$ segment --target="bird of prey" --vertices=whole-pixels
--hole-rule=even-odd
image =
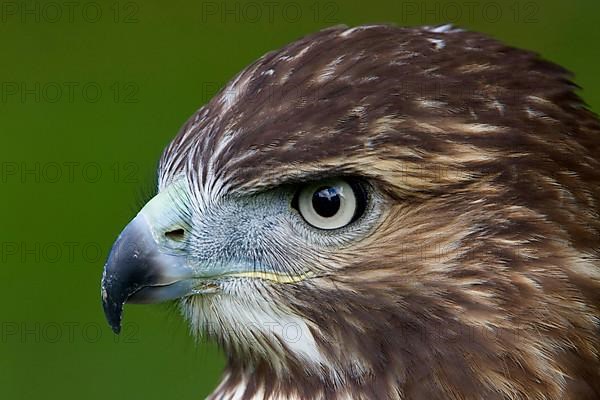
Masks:
[[[587,400],[600,398],[600,123],[575,92],[569,72],[531,52],[509,47],[484,35],[447,26],[406,28],[379,25],[350,28],[338,26],[312,34],[266,55],[247,67],[186,122],[162,155],[158,170],[158,192],[118,236],[105,266],[101,295],[109,323],[118,333],[124,303],[175,301],[195,334],[209,336],[223,348],[228,361],[224,377],[209,399],[484,399]]]

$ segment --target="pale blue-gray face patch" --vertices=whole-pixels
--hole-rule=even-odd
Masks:
[[[102,284],[102,296],[105,313],[114,331],[119,332],[124,302],[143,303],[164,301],[212,291],[209,283],[220,279],[237,277],[262,279],[280,283],[298,282],[308,277],[299,249],[304,247],[300,235],[291,235],[293,224],[299,220],[290,207],[290,201],[293,194],[292,190],[280,189],[256,195],[225,197],[205,207],[195,207],[185,179],[174,182],[149,201],[146,205],[122,232],[113,247],[105,266]]]

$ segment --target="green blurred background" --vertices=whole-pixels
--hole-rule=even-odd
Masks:
[[[594,110],[600,110],[600,78],[598,74],[600,1],[525,1],[286,1],[119,1],[101,2],[79,0],[60,2],[30,1],[0,1],[0,300],[0,399],[201,399],[215,387],[224,364],[223,355],[210,343],[195,344],[176,312],[164,306],[131,306],[126,309],[124,334],[116,338],[104,322],[99,296],[99,285],[103,262],[114,238],[138,209],[140,193],[153,185],[156,164],[162,150],[188,116],[208,100],[234,74],[261,55],[306,34],[330,25],[388,22],[404,25],[451,23],[488,33],[516,46],[532,49],[576,72],[576,82],[584,88],[583,96]]]

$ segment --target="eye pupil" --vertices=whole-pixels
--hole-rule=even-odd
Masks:
[[[326,230],[334,230],[344,227],[357,220],[365,210],[367,199],[366,192],[359,181],[348,178],[329,178],[316,182],[305,184],[297,191],[292,200],[291,206],[297,210],[306,223],[315,228]]]
[[[314,209],[316,213],[325,218],[330,218],[337,214],[340,208],[341,204],[341,197],[339,192],[337,188],[331,187],[319,187],[314,193],[312,197],[312,204]]]

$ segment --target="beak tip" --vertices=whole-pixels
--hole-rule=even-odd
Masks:
[[[109,297],[106,290],[105,285],[102,285],[101,293],[102,297],[102,302],[105,316],[111,328],[115,334],[119,334],[121,330],[121,324],[123,309],[123,302],[119,301],[115,301]]]
[[[121,330],[121,320],[123,308],[123,305],[118,303],[113,302],[109,302],[103,301],[103,306],[106,318],[108,323],[115,334],[119,334]]]

